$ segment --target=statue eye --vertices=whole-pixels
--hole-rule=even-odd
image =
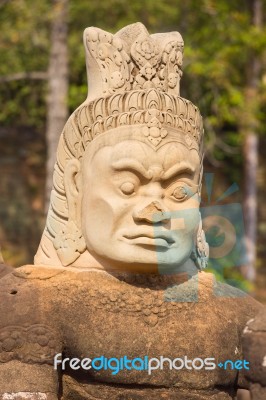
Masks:
[[[182,186],[177,186],[179,187],[176,187],[172,194],[172,195],[176,201],[181,201],[185,200],[188,196],[188,191],[186,187]]]
[[[133,183],[131,182],[127,182],[123,183],[120,187],[121,191],[126,195],[130,195],[134,193],[135,189],[135,187]]]

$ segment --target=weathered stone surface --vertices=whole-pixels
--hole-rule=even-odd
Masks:
[[[254,399],[262,400],[266,398],[266,308],[264,307],[259,314],[250,320],[244,330],[243,337],[243,347],[244,355],[246,359],[250,360],[250,370],[245,373],[246,376],[250,383],[251,392]]]
[[[191,359],[213,357],[221,361],[228,359],[236,360],[242,358],[240,334],[249,318],[256,314],[260,306],[256,301],[247,296],[239,296],[239,292],[226,285],[218,284],[222,296],[216,297],[214,291],[216,284],[212,275],[201,272],[198,277],[183,283],[171,277],[171,296],[168,292],[169,277],[162,277],[137,275],[118,278],[104,272],[83,271],[72,269],[26,266],[3,278],[0,303],[0,313],[5,315],[1,322],[0,337],[0,389],[4,388],[4,393],[18,391],[34,392],[38,390],[46,394],[47,387],[57,393],[56,383],[58,378],[53,368],[53,355],[64,352],[64,357],[93,358],[101,355],[120,358],[126,355],[131,358],[144,356],[173,358],[186,356]],[[79,393],[78,386],[81,382],[80,393],[89,393],[80,398],[118,398],[124,387],[130,399],[130,390],[134,387],[132,394],[136,398],[148,398],[150,391],[158,394],[158,398],[169,398],[180,395],[184,398],[199,399],[229,399],[233,397],[235,383],[238,378],[237,371],[215,369],[211,371],[165,370],[154,370],[151,375],[144,371],[121,371],[114,376],[110,371],[85,371],[77,375],[77,371],[66,370],[66,374],[73,378],[63,377],[63,391],[65,398],[71,398],[71,393]],[[247,387],[247,383],[241,378],[238,383]],[[186,301],[188,292],[192,301]],[[104,391],[100,397],[102,382]],[[237,297],[232,298],[232,290]],[[17,294],[10,294],[14,289]],[[13,382],[16,375],[16,386]]]
[[[171,388],[172,389],[162,388],[164,387],[155,389],[151,387],[137,388],[138,387],[130,388],[120,385],[113,385],[92,383],[91,385],[82,383],[82,384],[77,383],[74,379],[65,375],[63,379],[64,387],[63,400],[85,400],[93,399],[106,400],[148,400],[146,399],[170,400],[228,400],[233,398],[228,393],[217,390],[200,390],[196,391],[192,389],[187,389],[187,390]]]
[[[4,394],[1,398],[1,400],[46,400],[48,399],[48,395],[44,393],[36,392],[31,392],[33,393],[27,392],[18,392],[16,393],[4,393]]]
[[[26,363],[16,360],[11,360],[11,361],[3,363],[3,361],[0,362],[0,400],[56,400],[57,398],[56,394],[58,389],[58,379],[54,371],[48,365],[32,364]],[[1,356],[5,352],[1,346]]]
[[[255,384],[251,384],[250,388],[252,399],[257,400],[265,400],[266,398],[266,388],[261,386],[260,384],[256,383]]]

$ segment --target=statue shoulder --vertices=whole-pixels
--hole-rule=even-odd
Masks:
[[[14,271],[14,269],[12,267],[2,263],[0,263],[0,279],[4,277],[6,275]]]
[[[59,331],[54,310],[55,305],[53,300],[54,296],[52,284],[51,289],[47,290],[49,283],[47,285],[48,274],[37,270],[35,266],[26,266],[17,269],[0,279],[0,363],[15,360],[22,360],[27,363],[44,362],[49,359],[50,362],[55,350],[60,348],[60,338]]]
[[[220,282],[213,278],[212,299],[215,308],[223,309],[224,314],[228,314],[228,315],[233,317],[233,319],[238,321],[239,326],[244,329],[244,327],[248,320],[252,318],[258,314],[263,307],[263,305],[256,300],[252,296],[238,288],[223,282]]]

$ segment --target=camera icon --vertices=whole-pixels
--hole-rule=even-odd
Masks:
[[[209,245],[209,259],[208,268],[218,269],[222,266],[226,268],[231,267],[239,267],[247,262],[245,243],[243,213],[241,203],[234,203],[232,204],[202,207],[200,210],[202,219],[203,228],[205,232],[206,240]]]
[[[209,245],[209,254],[208,269],[215,273],[215,275],[226,283],[245,290],[245,285],[243,285],[243,278],[240,272],[236,272],[236,267],[240,267],[247,264],[248,261],[245,243],[245,233],[242,204],[238,203],[234,203],[230,204],[202,207],[201,211],[203,228],[205,232],[206,240]],[[221,296],[220,292],[214,288],[214,294],[217,296]]]
[[[221,202],[226,198],[239,189],[236,184],[231,185],[216,201],[214,205],[210,205],[211,201],[213,174],[206,174],[205,179],[208,198],[208,203],[199,208],[203,229],[209,248],[209,256],[207,270],[215,274],[218,284],[214,283],[213,292],[215,296],[232,297],[240,297],[246,294],[238,290],[230,290],[230,287],[225,287],[221,285],[219,281],[226,283],[239,289],[246,290],[247,284],[240,272],[240,267],[247,264],[248,260],[245,242],[245,231],[242,205],[238,203],[216,204]],[[166,301],[173,301],[176,295],[176,301],[196,301],[195,287],[197,286],[197,277],[191,274],[189,286],[191,286],[189,293],[192,294],[191,299],[186,300],[184,295],[180,295],[181,286],[168,288],[165,293],[165,297]],[[181,212],[171,212],[171,219],[183,218],[185,228],[189,225],[189,219],[196,210],[184,210]],[[158,254],[158,264],[160,273],[160,258]],[[180,274],[187,272],[181,267]],[[186,296],[189,291],[186,290]]]

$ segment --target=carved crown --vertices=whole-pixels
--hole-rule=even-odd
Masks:
[[[114,35],[110,33],[94,27],[87,28],[84,33],[84,43],[86,51],[86,61],[88,74],[89,90],[88,100],[92,100],[99,97],[132,90],[139,90],[155,88],[173,95],[179,96],[179,85],[182,74],[181,70],[184,42],[179,32],[161,33],[150,35],[143,24],[139,23],[135,23],[124,28]]]
[[[80,107],[75,114],[75,126],[78,126],[78,131],[76,135],[72,136],[76,142],[69,145],[77,150],[76,158],[79,158],[86,146],[99,135],[118,127],[138,125],[137,131],[142,132],[147,142],[155,148],[169,140],[178,140],[184,143],[188,148],[195,148],[200,154],[202,150],[202,137],[203,131],[202,118],[198,109],[189,101],[178,96],[174,96],[157,89],[150,89],[146,90],[133,90],[102,97]],[[168,135],[167,132],[171,129],[175,131],[173,135]]]
[[[142,125],[141,130],[150,145],[155,148],[171,139],[166,130],[173,129],[183,134],[181,140],[189,147],[201,152],[203,131],[202,120],[199,110],[189,101],[180,97],[180,81],[182,74],[182,61],[184,44],[181,36],[178,32],[160,33],[150,35],[143,24],[137,23],[125,27],[114,35],[94,27],[87,28],[84,33],[84,43],[86,51],[86,60],[88,79],[89,93],[86,101],[75,112],[74,125],[79,129],[75,137],[76,143],[68,146],[77,150],[76,155],[79,159],[87,145],[97,136],[109,130],[123,126]]]

